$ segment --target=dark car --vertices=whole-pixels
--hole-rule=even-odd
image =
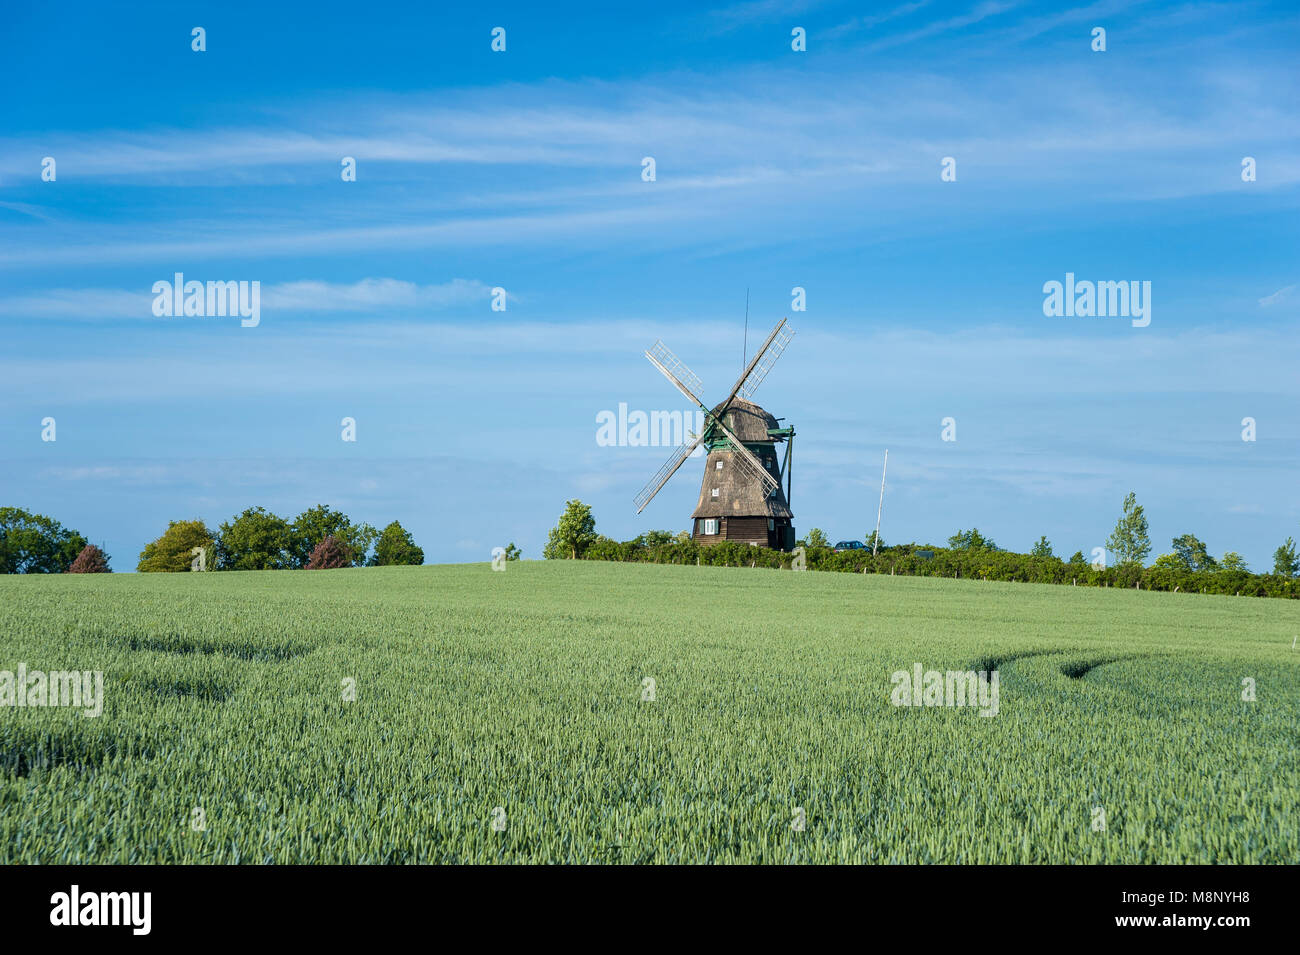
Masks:
[[[865,545],[860,541],[841,541],[836,543],[833,548],[833,552],[841,552],[851,550],[865,550]]]

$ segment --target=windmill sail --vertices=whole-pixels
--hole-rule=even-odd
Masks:
[[[764,380],[792,338],[794,333],[784,319],[774,330],[767,343],[757,356],[754,364],[738,390],[740,397],[750,401],[754,393]]]
[[[738,394],[748,400],[761,384],[793,336],[793,330],[789,328],[787,321],[784,317],[774,328],[741,375],[720,408],[720,413],[724,413],[733,400]]]
[[[656,474],[636,496],[633,501],[637,506],[637,514],[642,511],[702,441],[703,437],[696,437],[691,444],[682,446],[675,451]]]
[[[689,399],[702,408],[703,405],[694,392],[702,391],[702,382],[661,340],[657,340],[654,346],[645,353],[646,357]]]

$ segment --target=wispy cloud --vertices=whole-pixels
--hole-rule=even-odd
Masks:
[[[956,30],[961,30],[1014,9],[1017,4],[1000,0],[986,0],[964,14],[930,23],[925,26],[903,33],[885,37],[871,44],[868,49],[877,51]]]
[[[871,29],[898,18],[905,17],[927,7],[932,0],[915,0],[882,13],[856,17],[829,29],[824,33],[828,39],[838,38],[862,31]]]
[[[1259,299],[1258,304],[1262,307],[1269,307],[1286,300],[1291,297],[1297,287],[1295,284],[1284,287],[1269,295]]]
[[[270,284],[261,289],[262,310],[301,313],[342,312],[365,313],[408,312],[414,310],[436,310],[486,301],[492,289],[480,280],[454,279],[446,283],[423,285],[393,278],[366,278],[351,284],[309,280]],[[152,313],[153,292],[98,288],[60,289],[0,298],[0,316],[24,319],[67,319],[80,320],[133,319],[159,321]],[[187,279],[203,281],[215,277],[190,274]],[[160,277],[171,282],[172,274]]]

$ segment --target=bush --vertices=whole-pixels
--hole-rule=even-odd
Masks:
[[[310,555],[305,568],[309,570],[346,568],[352,564],[352,556],[350,550],[341,542],[332,536],[328,536],[317,545]]]
[[[836,553],[825,547],[805,547],[806,566],[809,571],[883,574],[1067,585],[1135,588],[1189,593],[1300,598],[1300,580],[1278,575],[1253,575],[1244,571],[1191,571],[1172,558],[1147,569],[1135,561],[1099,570],[1087,563],[1081,552],[1076,552],[1068,563],[1054,556],[1027,555],[985,548],[947,549],[914,543],[883,548],[874,557],[868,549]],[[584,553],[585,559],[596,560],[790,569],[794,554],[732,542],[701,546],[692,540],[646,546],[639,538],[626,543],[598,535]]]
[[[108,556],[96,545],[87,544],[81,551],[68,568],[68,573],[111,573]]]

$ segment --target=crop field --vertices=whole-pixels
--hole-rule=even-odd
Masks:
[[[0,671],[103,671],[103,714],[93,718],[72,707],[0,707],[0,861],[54,863],[730,862],[1297,863],[1300,859],[1300,608],[1292,601],[861,575],[563,561],[511,563],[499,574],[485,564],[302,572],[0,577]],[[891,705],[891,673],[924,670],[998,670],[997,715],[969,707]]]

